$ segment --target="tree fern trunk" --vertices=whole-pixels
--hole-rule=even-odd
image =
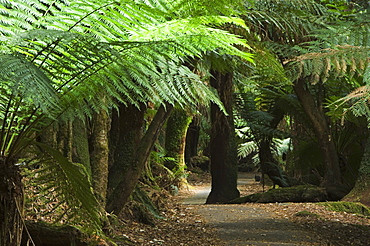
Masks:
[[[166,105],[166,107],[160,106],[155,116],[151,122],[148,128],[135,151],[133,160],[127,163],[125,171],[121,176],[121,180],[115,188],[111,194],[108,199],[108,203],[106,208],[107,212],[112,212],[117,215],[121,212],[124,206],[128,200],[138,181],[148,159],[153,146],[159,134],[162,127],[172,111],[173,107],[170,105]]]
[[[108,183],[108,158],[109,154],[108,139],[108,124],[109,118],[107,113],[104,109],[99,112],[94,114],[92,131],[90,143],[91,149],[91,161],[92,183],[94,192],[98,200],[102,206],[105,206],[106,200],[107,191]]]
[[[19,172],[18,168],[13,160],[10,161],[3,157],[0,157],[0,246],[16,246],[20,245],[22,237],[23,223],[24,194],[23,189],[22,178]]]
[[[109,181],[108,185],[109,189],[109,193],[115,189],[120,182],[133,161],[137,149],[144,132],[144,122],[145,105],[141,104],[139,109],[133,105],[127,105],[120,104],[118,113],[113,115],[110,134],[110,147],[112,158],[112,163],[109,169]]]
[[[168,168],[176,173],[177,173],[177,178],[180,183],[184,181],[185,167],[185,150],[186,136],[187,130],[191,121],[191,118],[185,110],[180,108],[175,108],[172,112],[167,122],[166,131],[166,138],[165,142],[166,156],[175,159],[172,161],[168,161],[165,163]]]
[[[370,137],[369,137],[366,144],[364,154],[362,158],[361,165],[359,170],[358,177],[356,183],[354,187],[350,192],[350,193],[345,196],[343,200],[346,201],[360,202],[364,204],[365,205],[370,207]]]
[[[206,203],[210,204],[215,203],[223,203],[238,198],[240,194],[237,188],[237,150],[235,140],[235,134],[232,109],[233,91],[233,85],[232,74],[228,73],[224,75],[219,72],[213,72],[213,76],[211,79],[211,85],[217,89],[220,98],[226,109],[228,116],[221,111],[217,105],[213,104],[211,106],[211,122],[212,126],[211,131],[211,141],[210,145],[211,163],[212,189],[207,199]]]

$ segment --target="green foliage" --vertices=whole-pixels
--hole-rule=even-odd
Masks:
[[[58,151],[45,144],[37,143],[38,147],[45,151],[44,157],[39,162],[41,166],[36,172],[35,184],[39,187],[43,187],[39,196],[45,196],[46,199],[55,199],[50,205],[46,212],[53,212],[54,223],[64,222],[68,222],[79,228],[82,231],[91,234],[103,235],[101,229],[103,224],[107,222],[107,218],[104,209],[98,202],[95,197],[91,188],[91,184],[89,180],[89,176],[84,165],[72,163]]]
[[[323,203],[320,203],[323,205],[327,207],[328,207],[328,209],[333,211],[342,212],[352,213],[368,217],[369,215],[370,217],[370,209],[366,206],[360,203],[356,202],[327,202]]]
[[[306,210],[301,210],[303,211],[300,211],[294,214],[294,216],[301,217],[309,217],[316,218],[320,218],[320,216],[319,215]]]
[[[223,2],[192,15],[186,15],[205,3],[201,1],[178,1],[169,3],[168,1],[129,1],[121,0],[104,3],[98,0],[83,1],[79,0],[16,0],[12,1],[0,0],[0,127],[0,145],[2,158],[16,159],[33,141],[39,133],[54,121],[68,117],[91,115],[92,111],[113,106],[117,100],[123,103],[137,105],[142,102],[146,102],[178,104],[182,106],[205,104],[212,101],[222,107],[218,97],[201,81],[200,77],[182,64],[187,58],[200,57],[206,52],[215,50],[222,55],[234,55],[251,62],[251,55],[236,47],[250,48],[245,41],[218,27],[231,23],[245,29],[245,24],[239,19],[221,14],[228,9],[227,14],[236,13]],[[66,214],[77,226],[82,226],[81,221],[89,222],[88,228],[100,234],[101,220],[105,218],[92,193],[88,179],[82,167],[70,163],[53,149],[42,146],[52,158],[39,173],[42,181],[69,205]],[[100,95],[104,95],[105,103],[101,102]]]
[[[304,54],[286,62],[289,75],[293,81],[301,77],[303,78],[308,77],[313,85],[319,82],[325,82],[330,76],[335,77],[349,76],[350,77],[356,74],[362,75],[364,72],[368,62],[369,49],[365,47],[356,47],[348,45],[343,46],[338,46],[334,49],[326,49],[319,52]]]

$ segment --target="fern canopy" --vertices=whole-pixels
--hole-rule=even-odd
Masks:
[[[2,158],[15,159],[31,144],[41,131],[53,122],[63,117],[72,117],[89,114],[94,110],[113,106],[116,101],[137,105],[142,102],[167,103],[191,106],[212,101],[222,107],[218,97],[203,82],[199,77],[183,64],[189,58],[201,58],[207,51],[215,51],[220,54],[237,56],[252,62],[252,55],[237,48],[249,49],[246,41],[218,27],[231,23],[246,29],[243,20],[227,16],[238,12],[228,6],[230,1],[214,1],[215,6],[203,9],[199,6],[209,6],[203,1],[175,1],[157,0],[139,1],[119,0],[113,1],[83,0],[0,0],[0,128],[0,145]],[[61,194],[66,190],[69,195],[64,199],[72,201],[70,207],[82,208],[84,214],[91,218],[93,229],[97,231],[100,225],[97,218],[101,211],[91,191],[89,182],[78,167],[69,163],[53,150],[43,146],[52,158],[59,162],[47,162],[45,181],[50,173],[59,175],[56,182],[49,185],[58,188],[56,193]],[[107,101],[103,104],[99,99],[102,94]]]

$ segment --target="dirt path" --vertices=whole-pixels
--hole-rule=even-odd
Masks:
[[[193,188],[194,194],[184,199],[182,203],[187,205],[197,213],[203,217],[206,223],[217,229],[218,236],[224,243],[224,245],[313,245],[321,245],[319,238],[287,219],[279,219],[273,216],[273,213],[269,212],[262,208],[246,204],[240,205],[203,205],[210,191],[210,186],[203,186]],[[238,186],[242,191],[244,186],[255,183],[254,178],[254,174],[248,173],[239,174]]]

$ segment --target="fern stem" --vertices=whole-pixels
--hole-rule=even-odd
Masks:
[[[6,139],[6,123],[8,120],[8,115],[10,111],[10,108],[12,103],[13,95],[11,95],[8,101],[8,103],[6,109],[4,113],[4,117],[2,126],[0,138],[1,142],[1,156],[4,156],[6,152],[5,151],[6,142],[4,138],[5,137]]]

